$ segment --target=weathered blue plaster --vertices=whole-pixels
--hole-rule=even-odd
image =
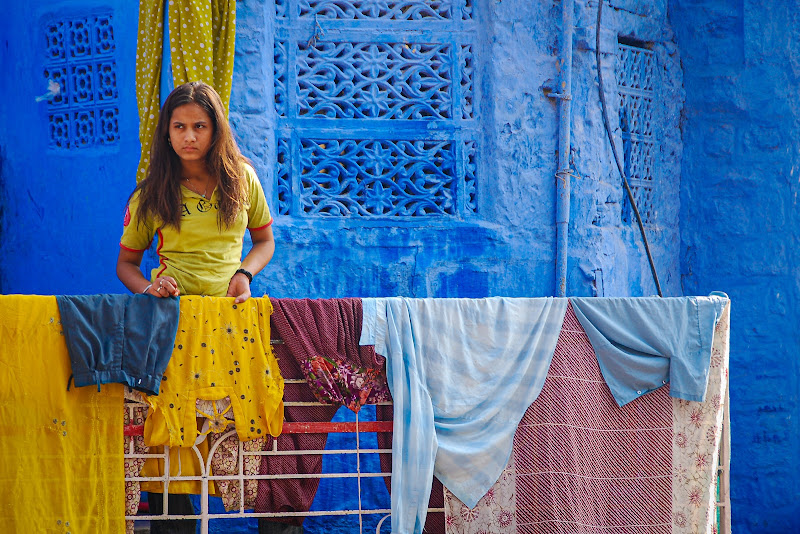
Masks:
[[[599,102],[595,50],[596,3],[579,3],[576,19],[576,52],[573,61],[573,159],[577,177],[573,179],[573,192],[570,254],[575,260],[576,268],[572,269],[568,293],[604,296],[639,296],[656,294],[640,234],[635,222],[623,221],[623,205],[627,202],[604,128]],[[619,34],[649,43],[657,61],[653,115],[654,137],[660,141],[654,163],[655,198],[653,204],[657,208],[655,222],[645,227],[664,295],[672,296],[681,294],[677,251],[681,141],[678,121],[682,100],[682,75],[666,14],[665,1],[655,2],[614,2],[615,9],[604,8],[601,33],[603,79],[610,121],[615,135],[619,135],[615,53]],[[622,144],[617,136],[618,153],[622,154]]]
[[[800,218],[797,206],[800,174],[800,112],[798,108],[800,21],[796,7],[787,2],[672,1],[670,9],[684,71],[686,102],[683,114],[684,150],[681,173],[681,266],[683,290],[688,294],[703,294],[721,288],[732,298],[730,391],[732,428],[732,498],[733,530],[738,533],[800,533],[800,391],[798,354],[800,350],[797,321]]]

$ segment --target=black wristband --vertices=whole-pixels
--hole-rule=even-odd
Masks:
[[[238,273],[244,274],[248,279],[250,284],[251,282],[252,284],[253,277],[252,273],[242,268],[240,268],[234,273],[236,274],[240,274]]]

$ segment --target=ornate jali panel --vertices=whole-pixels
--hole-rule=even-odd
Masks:
[[[113,21],[112,15],[106,11],[89,15],[45,22],[43,30],[45,56],[43,74],[48,93],[39,98],[48,100],[49,147],[59,149],[83,148],[113,144],[119,140],[118,118],[119,114]]]
[[[475,23],[471,0],[276,0],[276,36],[274,46],[275,109],[279,120],[276,156],[276,197],[279,213],[300,216],[410,217],[437,216],[467,217],[477,212],[477,175],[479,152],[475,56]]]
[[[655,143],[653,115],[654,94],[655,56],[651,50],[619,43],[618,47],[617,64],[617,80],[619,104],[619,118],[623,143],[625,171],[640,214],[644,223],[653,223],[656,213],[653,196],[654,179]],[[626,220],[634,220],[629,205]]]

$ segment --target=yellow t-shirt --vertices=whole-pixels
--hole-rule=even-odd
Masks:
[[[230,280],[240,266],[245,229],[261,229],[270,225],[272,220],[263,190],[252,167],[244,164],[245,176],[249,192],[248,205],[239,213],[232,227],[218,227],[219,188],[215,189],[209,200],[181,185],[182,200],[181,230],[152,219],[137,221],[138,195],[134,195],[127,208],[120,246],[129,250],[139,252],[148,248],[154,236],[158,235],[158,246],[159,266],[151,271],[151,282],[158,276],[167,275],[174,278],[182,295],[226,296]]]

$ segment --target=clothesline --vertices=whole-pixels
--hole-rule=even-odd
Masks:
[[[498,479],[510,460],[514,432],[527,408],[533,404],[543,386],[569,304],[592,345],[603,377],[620,408],[670,383],[670,396],[697,402],[705,400],[715,327],[729,299],[717,295],[709,297],[659,298],[549,298],[413,299],[400,297],[362,299],[364,312],[361,343],[375,346],[375,352],[386,357],[387,373],[395,407],[393,450],[403,453],[393,455],[392,531],[422,533],[427,511],[427,498],[434,474],[467,507],[472,509]]]
[[[308,374],[301,371],[301,366],[323,355],[341,355],[340,362],[349,362],[355,367],[363,366],[378,369],[383,369],[383,359],[375,354],[375,349],[369,346],[357,347],[359,329],[363,335],[364,330],[361,319],[361,299],[350,299],[346,302],[325,302],[309,300],[273,299],[271,304],[276,307],[271,316],[265,307],[270,303],[261,299],[254,299],[253,306],[259,306],[263,313],[254,315],[254,319],[250,323],[238,325],[230,322],[233,316],[224,315],[221,311],[218,319],[214,314],[223,309],[210,299],[194,299],[181,299],[181,329],[186,331],[174,346],[177,350],[182,342],[184,346],[175,360],[175,365],[188,364],[192,366],[192,373],[195,368],[202,371],[207,369],[202,362],[195,360],[197,354],[202,355],[211,350],[210,355],[214,355],[213,349],[217,349],[216,364],[228,365],[224,356],[230,352],[222,350],[217,338],[234,335],[236,342],[229,347],[233,350],[241,345],[248,357],[263,353],[271,353],[269,349],[263,350],[249,340],[254,335],[267,338],[257,342],[265,344],[270,337],[269,330],[263,330],[271,319],[276,336],[274,340],[269,340],[269,345],[273,346],[280,368],[280,373],[285,381],[286,387],[298,391],[302,390],[302,394],[288,393],[284,396],[286,417],[282,432],[286,439],[315,438],[324,436],[328,432],[348,431],[357,432],[369,432],[373,431],[384,434],[392,430],[397,437],[398,430],[397,419],[403,420],[406,408],[396,410],[394,421],[378,421],[347,423],[332,423],[329,418],[337,411],[337,406],[326,406],[311,402],[313,396],[309,397],[311,393],[318,393],[316,384],[312,384]],[[713,386],[709,384],[708,398],[703,402],[698,401],[672,400],[665,396],[668,390],[666,388],[658,390],[662,402],[673,403],[673,414],[671,419],[667,417],[657,428],[667,432],[667,450],[669,450],[670,431],[670,419],[676,435],[672,459],[672,470],[681,468],[676,462],[687,444],[692,447],[692,451],[698,451],[697,447],[702,444],[710,451],[703,454],[702,458],[687,457],[681,460],[683,466],[698,466],[702,464],[704,474],[708,464],[715,464],[714,445],[720,433],[721,422],[717,423],[715,418],[721,411],[721,407],[724,403],[725,384],[720,385],[720,376],[723,376],[727,365],[727,345],[719,345],[718,337],[727,335],[727,322],[723,330],[717,329],[716,335],[713,327],[707,330],[701,323],[703,332],[696,340],[697,346],[690,350],[704,352],[708,346],[708,354],[704,356],[706,369],[710,363],[715,381]],[[3,361],[9,368],[8,380],[0,384],[5,384],[3,397],[5,409],[10,410],[6,414],[6,418],[11,421],[16,421],[17,417],[14,406],[25,403],[21,400],[17,400],[14,392],[20,388],[18,384],[25,384],[28,389],[46,386],[49,382],[25,381],[25,374],[13,372],[19,354],[43,354],[41,359],[48,361],[54,357],[63,357],[61,352],[54,352],[51,346],[44,352],[28,347],[34,338],[41,345],[47,339],[51,345],[56,342],[63,345],[63,337],[61,331],[66,327],[61,324],[57,310],[53,311],[54,299],[41,297],[37,298],[23,298],[15,296],[0,298],[0,317],[9,334],[8,341],[3,349]],[[641,312],[647,313],[649,322],[639,323],[634,320],[617,321],[616,326],[622,324],[626,325],[626,329],[615,328],[615,323],[603,324],[610,315],[591,306],[610,306],[620,303],[605,299],[596,299],[581,308],[582,313],[603,336],[614,341],[609,345],[616,350],[632,350],[631,354],[646,352],[636,347],[636,343],[642,343],[642,338],[634,339],[632,343],[616,343],[617,336],[630,335],[631,326],[643,326],[646,331],[652,323],[659,329],[657,342],[661,343],[670,342],[667,336],[673,336],[678,329],[663,328],[663,321],[650,321],[654,317],[646,308],[651,304],[642,299],[628,299],[627,305],[633,305]],[[465,330],[466,334],[460,334],[453,329],[459,326],[464,327],[463,315],[452,307],[449,313],[456,313],[451,320],[438,313],[429,313],[424,319],[439,320],[444,318],[446,327],[420,328],[424,323],[414,322],[412,330],[424,344],[431,340],[440,340],[444,336],[450,336],[464,348],[475,350],[474,342],[505,343],[509,340],[508,332],[496,327],[489,337],[484,327],[474,328],[467,326]],[[675,508],[676,504],[692,502],[694,507],[698,498],[704,501],[712,494],[713,484],[703,488],[700,496],[696,495],[694,487],[685,487],[686,495],[681,496],[682,487],[679,483],[685,475],[685,471],[677,470],[674,475],[678,481],[673,488],[673,509],[676,513],[675,520],[678,527],[679,523],[691,525],[693,520],[686,510]],[[252,453],[256,455],[249,461],[264,462],[261,466],[250,467],[252,473],[261,479],[268,475],[286,473],[274,462],[283,456],[270,456]],[[609,381],[604,371],[603,376],[597,374],[575,376],[573,382],[578,389],[587,388],[598,388],[603,391],[607,386]],[[451,363],[461,365],[472,361],[465,358],[465,350],[451,348],[445,350],[445,356],[455,360]],[[599,353],[609,348],[601,342],[592,341],[593,348],[590,360],[595,364],[600,363],[601,371],[604,363]],[[511,331],[516,334],[524,334],[531,324],[538,324],[530,314],[520,314],[523,320],[519,328]],[[75,428],[76,416],[63,416],[64,425],[69,427],[69,436],[74,436],[76,432],[81,432],[80,427]],[[705,384],[700,384],[690,390],[683,391],[679,388],[671,392],[693,395],[701,394],[705,397]],[[398,371],[397,362],[402,361],[397,354],[390,354],[384,344],[380,350],[387,352],[388,359],[387,368],[391,364],[393,370]],[[687,299],[671,303],[664,299],[652,305],[661,307],[661,312],[672,304],[677,304],[676,309],[692,300]],[[141,436],[141,425],[129,424],[125,429],[124,434],[130,437]],[[637,392],[635,401],[631,403],[631,410],[636,412],[639,401],[656,397],[649,395],[645,396],[646,391],[643,387],[641,392]],[[430,347],[422,344],[417,347],[427,366],[431,364]],[[323,437],[321,442],[312,445],[297,447],[297,451],[321,451],[325,449]],[[577,333],[586,328],[580,328],[572,313],[573,323],[569,331],[564,332],[564,336],[587,335]],[[305,420],[301,414],[307,409],[318,410],[321,415],[312,422]],[[688,331],[693,331],[693,327],[687,322],[689,315],[684,315],[677,319],[670,319],[681,328],[688,326]],[[252,441],[235,441],[235,449],[253,451]],[[258,480],[258,495],[272,495],[275,491],[268,489],[262,490],[261,485],[277,481]],[[543,430],[550,428],[557,432],[557,425],[549,424],[555,421],[542,421],[539,425],[530,428]],[[553,468],[541,470],[542,475],[557,473],[570,473],[569,469]],[[182,480],[195,479],[200,480],[197,476],[188,473],[169,486],[171,491]],[[551,376],[558,382],[570,376],[563,368]],[[343,314],[335,306],[352,306],[358,313]],[[696,431],[694,425],[699,417],[705,417],[710,422]],[[176,367],[170,374],[167,384],[172,385],[175,379],[181,380]],[[11,463],[27,465],[41,455],[37,452],[29,459],[16,461]],[[577,479],[600,480],[593,474],[583,474],[576,472]],[[538,484],[537,479],[526,474],[518,479],[531,484]],[[495,315],[482,323],[502,326],[504,322],[495,320],[499,317]],[[594,426],[578,422],[572,426],[594,432]],[[374,307],[368,314],[365,309],[364,323],[375,320]],[[427,299],[424,304],[453,306],[454,302],[430,302],[436,299]],[[402,490],[402,481],[394,480],[392,495]],[[248,425],[239,424],[235,427],[237,433],[244,432],[247,440]],[[29,447],[15,448],[15,454],[30,455]],[[479,305],[490,307],[498,300],[482,299]],[[393,477],[406,475],[404,468],[392,469]],[[43,414],[57,413],[61,408],[45,407]],[[297,472],[306,473],[304,477],[317,478],[312,467],[310,470]],[[67,401],[79,398],[78,391],[65,396]],[[103,388],[103,393],[113,393],[117,390],[112,385]],[[447,377],[459,381],[457,376],[440,373],[435,378]],[[521,305],[525,299],[510,299],[513,306]],[[245,373],[236,375],[240,370],[230,368],[234,377],[246,377]],[[434,393],[440,393],[434,386],[431,390],[431,385],[426,383],[425,388]],[[395,459],[399,450],[403,454],[406,449],[393,447]],[[558,312],[553,314],[553,323],[561,321]],[[54,415],[48,415],[50,419],[43,422],[53,426]],[[20,367],[30,373],[31,367],[23,362]],[[187,433],[186,442],[194,442],[194,435]],[[605,356],[613,360],[619,357],[607,351]],[[52,429],[41,427],[49,439]],[[228,368],[224,367],[219,374],[228,377]],[[424,300],[406,299],[412,301],[410,305],[414,306]],[[46,396],[34,396],[43,403],[47,402]],[[656,353],[662,353],[666,349],[653,346]],[[377,331],[374,324],[368,328],[375,336]],[[529,469],[529,465],[517,465],[518,475],[521,468]],[[86,396],[93,398],[101,394],[86,392]],[[457,398],[445,396],[445,401],[455,402]],[[713,349],[710,345],[710,335],[715,336]],[[401,515],[393,510],[393,522]],[[689,426],[680,427],[681,421],[690,422]],[[81,519],[83,525],[92,520],[91,518]],[[49,376],[45,370],[36,376]],[[259,505],[261,511],[257,513],[265,513],[264,505]],[[306,504],[299,504],[297,509],[305,509]],[[662,480],[657,476],[648,478],[648,480]],[[277,374],[277,368],[272,367],[272,375]],[[402,401],[402,392],[396,388],[392,393],[399,392]],[[620,408],[611,406],[612,414]],[[53,375],[51,378],[61,380],[63,377]],[[673,380],[673,386],[678,386],[681,382]],[[595,434],[615,434],[615,432],[601,432]],[[495,349],[490,350],[478,352],[488,354]],[[616,479],[627,480],[626,476],[620,476]],[[534,488],[530,487],[520,491],[527,492]],[[667,372],[666,378],[676,378]],[[314,367],[312,371],[316,372],[323,369]],[[285,454],[294,449],[290,448],[280,454]],[[394,395],[396,409],[398,395]],[[232,359],[242,360],[237,354]],[[313,490],[307,494],[313,499]],[[241,309],[236,311],[233,315],[242,313]],[[37,414],[28,409],[25,413]],[[709,474],[713,471],[713,467],[708,467]],[[626,366],[622,371],[628,371],[630,366]],[[36,447],[46,446],[46,441]],[[21,524],[12,519],[11,524]],[[113,503],[114,499],[109,497],[108,502]],[[669,414],[658,412],[662,417]],[[386,449],[385,440],[381,450]],[[611,402],[620,402],[615,397]],[[254,488],[252,495],[254,499],[256,495]],[[478,359],[475,364],[483,365]],[[704,386],[702,391],[698,389],[700,385]],[[618,310],[613,313],[620,317]],[[120,424],[119,432],[124,432]],[[307,469],[298,465],[297,469]],[[562,331],[560,327],[553,332]],[[83,390],[96,388],[77,388]],[[626,391],[617,389],[617,393]],[[615,476],[606,476],[610,480]],[[47,337],[47,332],[54,335]],[[193,409],[191,420],[194,421]],[[237,420],[242,421],[237,413]],[[34,428],[39,428],[34,421]],[[192,345],[186,344],[189,339]],[[261,370],[260,366],[253,370]],[[557,439],[554,443],[562,443]],[[395,373],[394,380],[399,376]],[[192,379],[187,375],[187,381]],[[212,413],[207,408],[205,412]],[[540,457],[539,452],[534,457]],[[170,474],[164,474],[168,479]],[[472,301],[470,305],[478,303]],[[353,407],[357,409],[357,402]],[[668,478],[672,479],[672,472]],[[64,439],[68,438],[65,432]],[[637,477],[628,477],[633,480]],[[209,342],[207,348],[205,341]],[[493,366],[490,371],[495,371]],[[481,394],[482,398],[488,397]],[[595,435],[592,439],[599,438]],[[343,389],[340,393],[346,393]],[[714,318],[712,313],[709,317]],[[169,347],[174,345],[170,342]],[[210,307],[207,311],[206,306]]]

